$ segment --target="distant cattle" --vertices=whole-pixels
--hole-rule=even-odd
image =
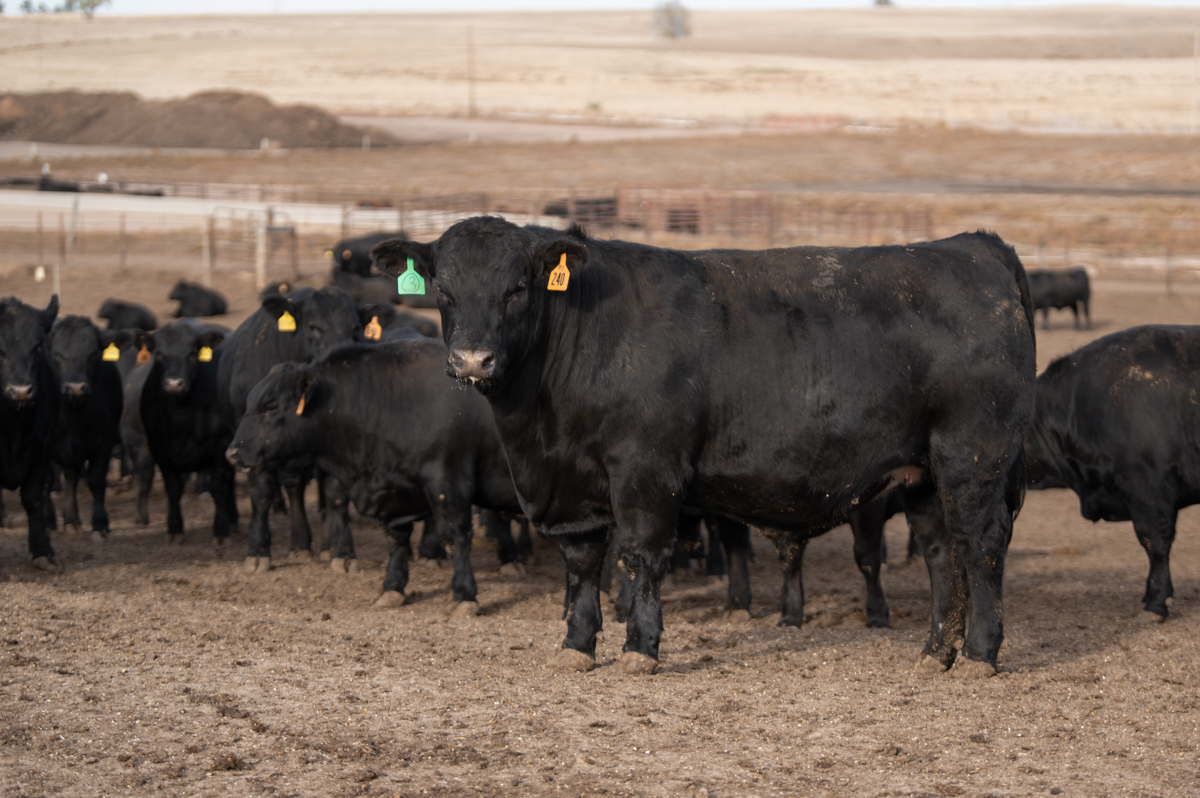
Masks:
[[[599,581],[609,528],[617,525],[617,545],[635,580],[621,669],[642,673],[656,668],[662,626],[659,587],[681,508],[713,513],[770,530],[788,568],[803,554],[803,541],[844,521],[851,510],[898,484],[930,571],[933,599],[926,665],[993,673],[1002,637],[1002,578],[1005,553],[1024,486],[1022,443],[1032,410],[1035,367],[1032,307],[1023,268],[1014,251],[993,234],[979,233],[904,246],[683,251],[588,238],[578,227],[566,233],[482,216],[457,223],[433,243],[383,242],[373,251],[380,266],[397,275],[410,260],[438,293],[449,375],[488,397],[526,515],[539,531],[558,540],[571,582],[571,613],[556,667],[590,669],[601,624]]]
[[[1043,329],[1049,330],[1048,318],[1050,309],[1061,309],[1070,308],[1074,315],[1075,327],[1080,328],[1080,310],[1082,310],[1087,329],[1091,328],[1089,304],[1090,294],[1089,279],[1085,268],[1074,268],[1057,270],[1032,269],[1027,272],[1034,311],[1043,311]]]
[[[120,440],[120,421],[123,405],[121,377],[114,361],[119,355],[119,344],[128,345],[134,334],[127,330],[100,332],[88,317],[68,316],[55,323],[46,340],[52,371],[61,396],[53,443],[54,460],[62,470],[64,500],[63,513],[64,525],[78,532],[81,525],[77,502],[77,486],[79,475],[83,472],[92,496],[92,534],[94,541],[108,540],[110,528],[105,499],[109,466],[113,450]],[[105,350],[111,351],[113,361],[103,359]]]
[[[299,288],[294,282],[284,281],[277,281],[268,284],[259,294],[260,300],[270,295],[284,295]]]
[[[397,291],[397,279],[385,276],[372,276],[362,277],[356,274],[346,272],[334,271],[333,276],[333,285],[347,292],[354,301],[359,304],[371,304],[384,303],[395,304],[400,302],[401,298]]]
[[[168,298],[180,302],[173,315],[177,318],[189,317],[196,318],[223,315],[227,312],[227,304],[225,298],[218,292],[196,283],[181,279],[173,286]]]
[[[52,442],[59,401],[59,395],[45,349],[45,339],[58,313],[58,297],[54,294],[45,310],[34,309],[12,296],[0,300],[0,488],[20,491],[21,501],[28,517],[28,543],[35,569],[56,572],[61,570],[48,535],[45,516],[48,481],[52,457]]]
[[[154,314],[146,307],[136,303],[109,298],[105,300],[97,312],[96,316],[107,320],[107,330],[136,329],[151,331],[157,328],[158,321]]]
[[[332,263],[334,274],[340,272],[367,278],[373,274],[372,248],[382,241],[395,239],[406,240],[408,235],[403,231],[378,231],[340,240],[326,253]]]
[[[246,400],[252,388],[277,364],[288,362],[308,362],[346,343],[362,340],[362,327],[357,307],[347,294],[334,286],[319,289],[305,288],[283,295],[269,295],[263,298],[261,307],[243,322],[224,343],[219,375],[224,421],[232,432],[246,411]],[[268,468],[252,469],[250,476],[252,511],[249,533],[249,549],[245,565],[249,571],[265,571],[271,568],[269,511],[282,483],[288,495],[291,524],[291,551],[302,557],[311,555],[312,535],[304,510],[303,492],[312,474],[312,458],[305,455],[283,470]]]
[[[1036,412],[1025,443],[1029,479],[1033,486],[1066,486],[1079,496],[1081,516],[1092,521],[1132,521],[1134,530],[1150,561],[1143,601],[1147,619],[1164,620],[1173,591],[1169,563],[1178,510],[1200,502],[1200,326],[1145,325],[1104,336],[1051,363],[1037,381]]]
[[[234,495],[233,468],[223,457],[230,438],[230,430],[219,410],[217,372],[221,354],[219,346],[226,335],[223,331],[186,319],[167,324],[156,332],[142,334],[141,341],[152,355],[138,402],[149,448],[162,475],[168,498],[167,534],[169,542],[181,542],[184,531],[180,502],[187,477],[195,472],[205,480],[215,505],[212,529],[215,542],[222,545],[237,525],[238,512]]]
[[[364,335],[370,340],[371,324],[373,320],[379,325],[382,332],[405,328],[411,328],[426,337],[435,338],[439,336],[437,323],[430,319],[415,313],[399,310],[387,303],[370,305],[360,305],[359,313],[364,329]]]
[[[381,520],[392,546],[380,607],[404,604],[413,522],[432,516],[443,539],[452,543],[454,614],[474,614],[478,611],[476,582],[470,562],[472,539],[472,505],[514,513],[521,511],[488,404],[475,393],[459,390],[442,376],[446,351],[441,343],[415,336],[409,340],[379,345],[352,345],[336,350],[312,365],[279,365],[253,390],[229,452],[230,459],[251,468],[308,455],[345,486],[358,512]]]

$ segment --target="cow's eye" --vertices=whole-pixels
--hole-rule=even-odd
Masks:
[[[272,401],[265,407],[265,412],[269,413],[273,413],[279,410],[279,406],[277,402]]]
[[[515,286],[509,296],[510,301],[523,295],[527,288],[527,284],[525,280],[522,280]]]

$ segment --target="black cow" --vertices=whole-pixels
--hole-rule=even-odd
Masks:
[[[181,543],[184,530],[180,501],[188,474],[197,473],[205,479],[215,504],[213,534],[216,545],[223,545],[237,525],[238,514],[234,493],[233,467],[223,457],[232,432],[220,412],[217,373],[222,351],[217,347],[225,337],[225,332],[184,318],[166,325],[155,332],[143,334],[141,341],[153,355],[138,402],[149,448],[162,475],[168,499],[168,542]]]
[[[357,307],[345,292],[332,286],[319,289],[303,288],[285,295],[269,295],[263,299],[261,307],[243,322],[224,343],[219,375],[224,419],[231,433],[246,411],[246,400],[252,389],[276,364],[288,362],[308,362],[343,344],[362,339],[362,327]],[[252,469],[250,476],[252,511],[249,534],[249,551],[245,565],[248,571],[265,571],[271,568],[269,513],[281,481],[288,494],[292,531],[291,550],[299,556],[311,555],[312,535],[304,510],[304,491],[312,471],[312,457],[302,457],[284,469],[264,468]]]
[[[28,519],[28,542],[34,568],[58,573],[62,569],[55,557],[47,530],[45,515],[52,451],[48,443],[52,440],[59,401],[58,392],[45,350],[45,339],[58,313],[58,297],[54,294],[45,310],[34,309],[13,296],[0,300],[0,460],[0,488],[18,490]]]
[[[556,538],[573,583],[568,634],[555,666],[590,669],[601,624],[598,584],[608,528],[616,523],[619,551],[636,582],[620,668],[637,673],[655,669],[662,629],[659,589],[680,508],[723,515],[771,532],[786,562],[802,556],[801,541],[843,522],[851,510],[897,484],[907,486],[906,509],[925,553],[934,595],[925,666],[946,668],[959,656],[968,672],[993,673],[1003,635],[1001,581],[1013,516],[1023,496],[1022,440],[1031,415],[1036,372],[1032,310],[1023,268],[1014,251],[993,234],[979,233],[905,246],[686,252],[587,238],[579,228],[563,233],[483,216],[457,223],[434,243],[384,242],[373,250],[378,264],[397,274],[410,259],[438,292],[450,375],[488,396],[526,516],[545,534]]]
[[[145,306],[135,303],[110,298],[105,300],[96,314],[98,318],[107,319],[107,330],[136,329],[151,331],[157,328],[158,321],[154,314]]]
[[[120,422],[120,437],[123,450],[124,465],[136,487],[136,512],[138,524],[149,525],[149,496],[152,486],[155,466],[153,456],[150,450],[140,408],[142,391],[150,371],[149,361],[137,365],[124,376],[122,384],[123,406]]]
[[[407,234],[403,231],[379,231],[340,240],[326,253],[333,265],[332,271],[335,275],[339,272],[364,277],[371,276],[373,263],[371,252],[373,247],[383,241],[392,239],[407,240]]]
[[[312,365],[279,365],[252,391],[229,452],[230,459],[251,468],[308,455],[344,485],[359,512],[381,520],[390,539],[391,554],[379,607],[404,604],[413,522],[433,515],[440,534],[452,541],[454,614],[474,614],[478,611],[476,583],[470,563],[472,539],[472,505],[519,514],[520,507],[487,402],[473,392],[461,391],[442,377],[445,355],[443,343],[415,336],[407,340],[377,345],[361,344],[342,347]]]
[[[61,393],[61,398],[53,444],[54,460],[62,468],[64,499],[63,512],[64,526],[79,531],[81,524],[77,501],[77,483],[82,470],[92,495],[92,538],[98,542],[107,541],[109,533],[109,520],[105,502],[108,469],[113,450],[120,440],[120,419],[123,407],[122,380],[114,361],[119,357],[119,345],[128,345],[134,335],[128,330],[102,332],[85,316],[66,316],[54,325],[46,339],[53,375]],[[112,362],[103,359],[105,350],[111,352]]]
[[[333,271],[333,285],[347,292],[357,304],[369,304],[386,303],[395,304],[400,302],[401,298],[397,290],[397,281],[393,278],[386,276],[374,276],[362,277],[352,273]]]
[[[1083,311],[1087,329],[1091,329],[1089,305],[1090,291],[1089,279],[1085,268],[1072,268],[1061,270],[1032,269],[1027,272],[1032,302],[1035,311],[1043,310],[1043,329],[1049,330],[1048,316],[1050,308],[1059,309],[1070,308],[1074,314],[1075,328],[1080,328],[1080,307]]]
[[[437,323],[423,316],[410,312],[399,310],[392,305],[385,303],[370,305],[359,305],[359,314],[364,330],[364,336],[372,340],[372,321],[378,324],[382,332],[406,328],[411,328],[423,336],[435,338],[439,336]]]
[[[1037,381],[1035,416],[1026,439],[1027,475],[1033,486],[1066,486],[1079,495],[1081,515],[1091,521],[1132,521],[1137,538],[1147,553],[1150,568],[1143,597],[1146,618],[1164,621],[1173,592],[1169,563],[1178,510],[1200,502],[1200,342],[1200,326],[1147,325],[1107,335],[1051,363]]]
[[[225,298],[218,292],[199,284],[180,279],[174,286],[168,296],[169,300],[177,300],[180,304],[172,315],[176,318],[192,317],[193,318],[223,315],[227,312],[227,304]]]

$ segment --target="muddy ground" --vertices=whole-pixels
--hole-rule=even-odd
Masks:
[[[1165,625],[1135,623],[1147,565],[1129,524],[1085,523],[1072,493],[1031,493],[1015,528],[1006,577],[1007,635],[998,676],[981,682],[916,672],[913,667],[928,627],[928,579],[923,563],[904,562],[904,522],[888,522],[892,563],[884,578],[894,628],[868,630],[848,530],[840,528],[811,544],[805,570],[809,618],[802,629],[776,627],[781,574],[769,541],[755,537],[753,621],[730,625],[720,618],[724,587],[717,579],[677,574],[664,592],[665,633],[659,674],[635,679],[609,667],[620,652],[624,629],[610,620],[594,673],[552,672],[545,664],[560,644],[563,573],[554,545],[540,539],[524,578],[502,577],[492,543],[478,538],[473,553],[483,610],[478,618],[450,618],[449,568],[426,562],[413,566],[410,605],[385,611],[371,607],[380,590],[387,544],[375,522],[355,522],[361,570],[337,575],[324,564],[287,560],[285,517],[273,518],[278,568],[258,577],[242,572],[246,525],[225,551],[216,550],[206,532],[213,511],[208,496],[188,497],[186,545],[170,548],[164,543],[165,500],[156,486],[150,528],[135,525],[132,492],[111,492],[113,541],[100,547],[85,537],[54,536],[65,574],[37,574],[28,565],[24,520],[14,493],[5,494],[11,520],[0,541],[0,795],[478,795],[996,795],[1155,796],[1196,794],[1200,737],[1200,515],[1183,511],[1173,560],[1176,597]],[[1039,341],[1041,364],[1097,335],[1146,321],[1195,321],[1200,297],[1167,297],[1158,284],[1097,285],[1092,332],[1074,331],[1064,311]],[[145,277],[143,291],[165,295],[172,274]],[[252,291],[230,292],[234,308],[252,308]]]

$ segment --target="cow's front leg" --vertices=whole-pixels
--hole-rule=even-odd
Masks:
[[[632,583],[632,599],[626,626],[627,634],[622,655],[616,665],[629,673],[653,673],[657,666],[662,633],[661,582],[672,552],[678,517],[678,507],[672,506],[656,511],[624,506],[617,508],[618,550]]]
[[[566,609],[567,635],[560,650],[551,660],[551,667],[565,670],[588,671],[594,666],[597,636],[602,630],[602,618],[600,600],[600,582],[606,556],[608,535],[606,528],[590,533],[559,536],[557,539],[567,575]]]

